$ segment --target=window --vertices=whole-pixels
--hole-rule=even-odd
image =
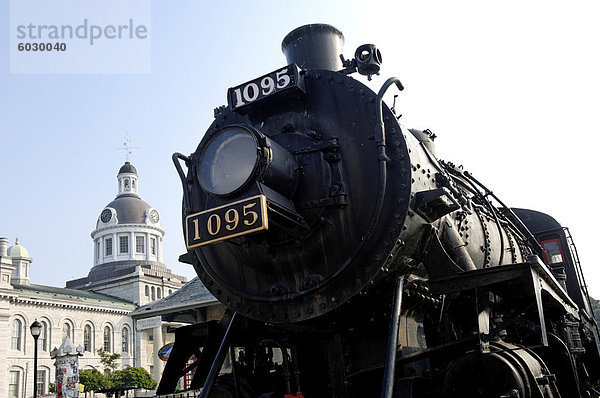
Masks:
[[[92,340],[92,328],[89,324],[84,327],[84,351],[87,352],[92,352],[92,345],[93,347]]]
[[[144,237],[142,236],[136,236],[136,250],[135,248],[136,253],[145,253],[145,246]]]
[[[145,296],[148,297],[149,297],[149,287],[150,286],[146,285],[144,291],[145,289]]]
[[[120,236],[119,239],[119,253],[122,254],[129,253],[129,245],[128,236]]]
[[[151,287],[151,300],[155,300],[156,299],[155,292],[155,287]]]
[[[112,238],[105,238],[105,256],[112,256],[113,251],[112,242]]]
[[[38,339],[38,347],[43,351],[47,351],[48,349],[48,325],[45,321],[41,321],[41,326],[42,324],[40,335]]]
[[[19,319],[15,319],[14,321],[13,319],[12,330],[11,345],[11,349],[16,350],[21,350],[22,330],[22,323]]]
[[[110,326],[106,326],[104,329],[104,345],[103,347],[105,352],[112,352],[112,332]]]
[[[127,190],[129,190],[129,179],[125,179],[124,182],[124,188]]]
[[[72,330],[71,325],[67,322],[66,321],[63,325],[62,332],[62,340],[68,338],[72,341],[73,341],[72,334]]]
[[[46,380],[47,370],[45,369],[38,369],[37,374],[37,394],[43,395],[46,394]]]
[[[121,340],[122,344],[122,352],[127,353],[129,352],[129,333],[127,328],[125,326],[122,330]]]
[[[169,295],[172,294],[172,290],[170,288],[169,291]]]
[[[12,371],[11,369],[9,376],[8,392],[8,396],[12,398],[14,397],[15,398],[19,397],[19,377],[20,379],[19,371]]]
[[[157,288],[157,298],[160,299],[162,295],[161,290],[160,288]]]
[[[150,238],[150,247],[151,253],[152,255],[156,255],[156,239],[154,238]]]
[[[100,243],[99,239],[96,243],[96,260],[98,261],[100,258]]]
[[[553,239],[549,240],[543,241],[541,243],[543,250],[544,258],[547,265],[551,265],[556,264],[563,263],[564,261],[563,251],[559,239]]]

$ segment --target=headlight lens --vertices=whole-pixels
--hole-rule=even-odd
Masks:
[[[241,127],[233,126],[224,129],[214,135],[205,147],[200,160],[198,178],[203,189],[216,195],[228,195],[243,187],[253,175],[259,159],[257,138],[251,132]]]

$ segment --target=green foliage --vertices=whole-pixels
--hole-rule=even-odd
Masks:
[[[105,374],[109,374],[117,369],[118,365],[117,361],[121,358],[121,354],[115,353],[106,352],[102,347],[96,350],[100,357],[100,360],[104,367]]]
[[[113,372],[110,376],[112,387],[134,387],[148,389],[156,389],[157,383],[145,369],[141,367],[127,367],[123,369]]]
[[[105,376],[102,373],[95,369],[89,370],[83,370],[79,372],[79,382],[85,386],[85,392],[94,391],[105,388],[109,388],[109,382]]]
[[[49,393],[55,393],[56,391],[56,384],[51,382],[50,384],[49,382]]]

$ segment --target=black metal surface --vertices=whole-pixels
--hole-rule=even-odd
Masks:
[[[344,37],[341,31],[331,25],[321,24],[310,24],[298,28],[289,33],[282,41],[282,50],[289,64],[296,63],[300,68],[307,69],[317,69],[338,70],[342,68],[342,64],[340,58],[344,41]]]
[[[391,398],[394,390],[395,372],[396,359],[398,347],[398,340],[399,326],[402,303],[402,299],[404,284],[404,276],[398,278],[396,290],[394,296],[394,303],[389,328],[388,339],[388,343],[384,373],[384,377],[382,383],[382,398]]]
[[[309,319],[331,311],[351,298],[377,277],[381,269],[381,258],[387,258],[399,249],[399,239],[409,203],[410,168],[408,152],[399,127],[388,108],[384,106],[385,130],[393,140],[386,150],[383,135],[372,141],[367,133],[377,124],[377,98],[369,88],[346,76],[323,70],[309,72],[305,75],[306,95],[288,110],[256,122],[225,110],[227,125],[244,123],[252,125],[289,152],[295,154],[298,167],[296,190],[277,192],[292,201],[308,228],[271,228],[266,232],[237,241],[222,242],[195,250],[197,272],[210,291],[234,310],[252,318],[279,323]],[[188,190],[192,201],[191,211],[198,212],[251,196],[255,193],[250,189],[226,200],[205,193],[195,182],[195,159],[211,136],[225,126],[218,118],[191,159]],[[388,158],[394,162],[394,174],[388,176],[380,171]],[[383,212],[399,215],[383,224],[376,221]],[[347,114],[347,109],[354,109],[352,117]],[[327,249],[334,246],[340,250],[333,251]]]
[[[236,312],[227,311],[221,321],[222,324],[228,320],[229,321],[226,329],[223,334],[222,340],[215,355],[210,369],[205,381],[202,384],[202,391],[199,398],[208,398],[215,381],[220,371],[226,356],[228,352],[232,330],[235,324],[236,318]],[[199,384],[200,378],[198,381],[194,380],[192,384]],[[198,374],[197,370],[195,374]],[[196,375],[195,375],[194,379],[196,379]]]
[[[232,378],[223,382],[226,397],[255,392],[258,397],[331,397],[394,396],[409,394],[411,398],[452,397],[524,397],[557,398],[564,391],[574,397],[592,396],[600,379],[597,330],[585,307],[585,288],[579,276],[550,270],[534,256],[540,254],[541,230],[514,214],[499,198],[464,169],[435,157],[432,133],[406,130],[382,100],[389,87],[403,88],[398,79],[390,77],[377,93],[348,75],[358,71],[369,76],[378,72],[382,57],[374,45],[360,46],[352,61],[340,62],[342,33],[329,25],[307,25],[287,35],[282,46],[289,63],[304,69],[292,76],[302,82],[302,89],[258,94],[250,89],[264,80],[291,77],[280,69],[230,89],[230,107],[217,107],[214,121],[190,158],[174,157],[184,189],[183,216],[223,208],[222,221],[243,210],[246,199],[265,194],[269,229],[243,234],[225,234],[203,246],[191,248],[183,259],[192,265],[210,292],[243,321],[227,341],[229,320],[177,335],[174,351],[165,371],[167,379],[180,377],[184,359],[202,348],[192,386],[212,385],[230,342],[234,361]],[[292,156],[274,176],[255,172],[241,188],[226,195],[210,194],[198,182],[200,156],[210,139],[228,126],[245,126]],[[278,161],[279,154],[262,145],[263,161]],[[171,380],[158,388],[161,392],[175,387]],[[189,171],[185,174],[178,160],[184,160]],[[282,362],[277,362],[275,350],[280,349]],[[239,107],[240,99],[252,101]],[[401,302],[404,280],[407,286]]]

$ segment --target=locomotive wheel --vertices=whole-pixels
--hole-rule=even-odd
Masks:
[[[530,397],[531,393],[525,371],[521,366],[498,353],[483,354],[479,352],[470,352],[453,361],[449,367],[444,382],[444,390],[447,398],[475,398],[511,396],[523,398]]]

